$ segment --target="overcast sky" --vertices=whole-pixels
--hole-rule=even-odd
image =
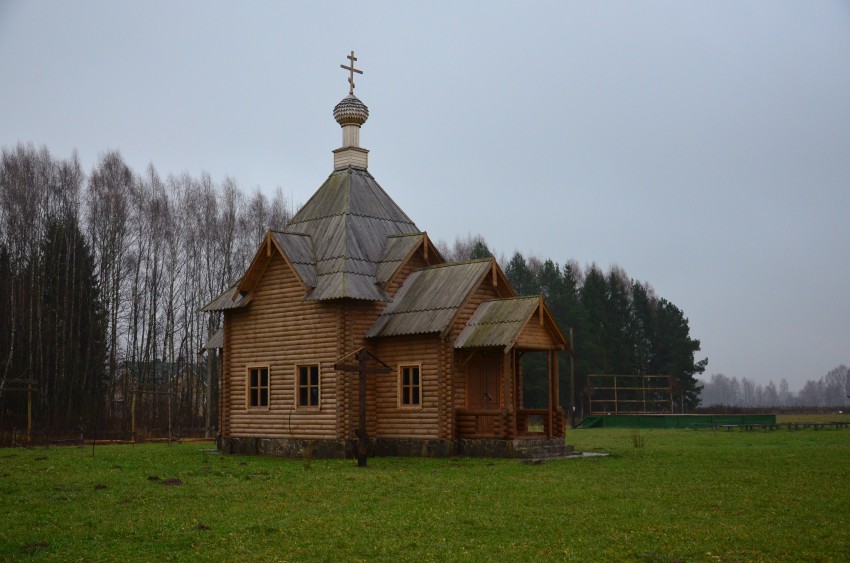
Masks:
[[[361,133],[361,145],[370,150],[370,173],[433,240],[481,233],[495,252],[620,267],[684,310],[709,362],[708,372],[766,381],[787,378],[793,390],[850,359],[850,2],[482,2],[21,2],[0,0],[0,147],[27,141],[47,146],[56,157],[67,158],[76,149],[87,173],[105,150],[117,149],[138,174],[152,162],[162,175],[208,171],[217,182],[231,175],[247,193],[258,188],[271,195],[278,186],[296,204],[305,202],[332,170],[332,150],[342,143],[331,109],[347,93],[346,56],[353,48],[365,75],[357,77],[356,93],[371,109]]]

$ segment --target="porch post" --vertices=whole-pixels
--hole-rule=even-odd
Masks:
[[[502,372],[502,394],[504,398],[502,405],[504,425],[501,438],[506,439],[512,439],[514,432],[514,423],[512,419],[512,410],[511,405],[513,404],[512,381],[512,375],[511,360],[512,354],[510,352],[503,355],[501,368]]]
[[[552,356],[552,364],[553,374],[552,378],[553,382],[553,401],[552,399],[554,413],[558,423],[557,425],[560,430],[563,424],[558,411],[560,407],[559,384],[559,359],[557,350],[551,352]],[[556,432],[553,427],[553,435],[560,437],[561,432]]]
[[[553,353],[550,349],[547,353],[547,375],[548,413],[548,422],[547,437],[552,438],[554,433],[553,430],[553,406],[554,402],[552,390],[553,391],[552,363],[553,365],[552,356]]]

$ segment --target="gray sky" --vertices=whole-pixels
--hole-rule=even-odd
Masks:
[[[850,3],[844,2],[300,2],[0,2],[0,146],[32,141],[64,159],[76,148],[87,172],[106,149],[118,149],[138,174],[151,162],[161,174],[208,171],[217,182],[233,176],[245,191],[281,189],[297,203],[303,203],[332,171],[332,150],[342,143],[330,110],[347,92],[345,57],[353,48],[366,75],[357,78],[356,94],[370,107],[370,118],[361,131],[361,144],[370,150],[370,172],[419,226],[436,239],[481,233],[495,251],[622,267],[631,277],[645,281],[684,311],[709,363],[708,372],[766,381],[787,378],[793,390],[850,358]]]

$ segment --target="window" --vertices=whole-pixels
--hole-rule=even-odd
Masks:
[[[318,408],[320,404],[320,388],[319,365],[297,366],[297,406],[304,408]]]
[[[421,387],[420,368],[417,364],[409,366],[401,366],[399,376],[399,406],[403,408],[408,407],[421,407]]]
[[[248,367],[247,390],[247,403],[248,407],[258,408],[269,407],[270,393],[269,366],[258,366],[256,367]]]

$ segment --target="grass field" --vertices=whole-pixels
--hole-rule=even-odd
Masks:
[[[208,454],[210,443],[97,447],[92,458],[92,448],[0,449],[0,559],[79,560],[391,560],[760,561],[843,561],[850,555],[850,429],[765,432],[713,432],[709,430],[660,430],[596,429],[569,431],[567,440],[581,450],[609,452],[610,457],[563,460],[533,466],[510,460],[370,458],[368,469],[358,469],[352,461],[293,460]]]

